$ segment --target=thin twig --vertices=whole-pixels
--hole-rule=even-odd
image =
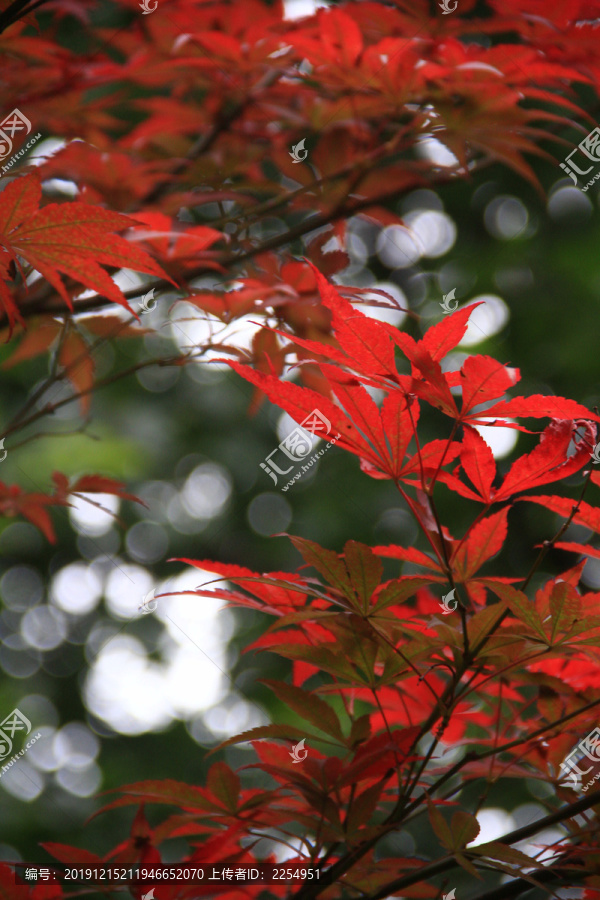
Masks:
[[[555,824],[576,816],[600,802],[600,789],[593,794],[562,807],[553,813],[495,839],[495,842],[510,845],[520,842]],[[410,874],[394,880],[369,896],[369,900],[383,900],[391,894],[400,892],[405,888],[457,867],[460,865],[455,858],[451,857],[434,862]],[[471,855],[471,859],[474,863],[478,860]],[[469,854],[468,848],[463,851],[465,855]]]
[[[14,0],[5,10],[0,13],[0,34],[4,31],[11,25],[30,14],[37,8],[49,1],[47,0]]]
[[[267,251],[277,249],[313,231],[340,219],[352,216],[367,209],[393,201],[406,192],[404,187],[357,200],[338,210],[334,216],[324,213],[310,216],[298,225],[282,234],[270,238],[239,254],[212,254],[210,258],[226,269],[233,269],[241,263]],[[38,314],[65,314],[64,304],[48,305],[45,297],[19,305],[20,315],[25,319]],[[97,294],[84,300],[74,301],[73,315],[103,308],[111,304],[103,295]],[[136,299],[146,293],[153,287],[157,290],[166,289],[173,290],[173,285],[165,279],[156,279],[124,292],[126,299]],[[413,187],[435,184],[440,185],[456,181],[456,173],[446,174],[434,177],[417,176]],[[214,267],[202,264],[186,273],[187,282],[209,274],[214,276]],[[6,320],[5,314],[0,320],[1,327]]]

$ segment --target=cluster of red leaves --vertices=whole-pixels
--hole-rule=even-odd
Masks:
[[[28,115],[37,128],[81,139],[84,143],[67,147],[50,162],[49,173],[79,177],[93,196],[104,198],[107,188],[114,208],[138,207],[169,171],[165,159],[186,156],[197,136],[208,133],[226,116],[234,117],[235,127],[220,132],[200,167],[175,183],[180,189],[161,204],[168,214],[218,188],[222,199],[241,199],[230,185],[239,183],[251,209],[254,189],[262,187],[269,197],[274,187],[261,164],[266,157],[301,186],[315,183],[310,193],[289,201],[312,210],[344,195],[345,182],[328,184],[328,175],[339,172],[339,159],[375,158],[376,162],[413,146],[417,138],[434,130],[464,166],[474,153],[489,153],[533,178],[522,153],[538,153],[536,122],[552,122],[556,114],[541,108],[545,102],[572,112],[575,103],[562,95],[571,82],[597,84],[594,25],[586,24],[586,4],[580,0],[562,3],[560,10],[541,8],[537,0],[516,4],[508,11],[499,3],[495,17],[468,16],[475,3],[462,1],[460,15],[444,18],[425,0],[397,3],[395,8],[371,1],[328,9],[300,21],[285,21],[282,4],[171,1],[166,15],[136,16],[128,28],[102,34],[113,53],[95,48],[89,57],[63,50],[62,67],[53,67],[49,55],[56,47],[44,36],[32,43],[23,22],[6,35],[16,59],[7,78],[6,105],[28,95]],[[380,167],[364,173],[359,193],[376,197],[392,178],[403,187],[420,181],[427,169],[414,161],[411,166]],[[460,39],[480,33],[521,35],[527,43],[507,42],[491,46]],[[310,164],[298,167],[289,159],[290,146],[305,137],[311,150]],[[100,89],[119,81],[119,118],[112,95]],[[311,167],[327,182],[317,186]],[[519,105],[523,98],[533,102],[535,109]],[[97,97],[91,102],[86,95],[93,87]],[[189,196],[192,184],[199,196]]]
[[[598,85],[593,15],[584,0],[571,0],[548,12],[536,1],[494,9],[494,16],[478,17],[474,2],[463,0],[459,15],[441,16],[427,0],[399,2],[393,7],[372,2],[323,9],[301,21],[286,21],[282,3],[170,0],[167,15],[141,16],[134,0],[120,0],[133,19],[129,27],[99,32],[90,23],[90,5],[54,0],[47,7],[57,19],[77,15],[77,28],[90,37],[88,52],[57,44],[54,30],[38,34],[27,17],[0,34],[0,54],[6,54],[5,108],[21,108],[39,132],[64,137],[66,145],[49,158],[38,159],[33,174],[10,183],[0,196],[0,310],[4,310],[5,339],[25,316],[47,340],[38,342],[36,353],[48,352],[59,304],[48,303],[48,284],[69,308],[83,308],[77,298],[84,287],[97,292],[97,307],[109,300],[128,308],[128,298],[105,269],[134,269],[179,287],[184,298],[214,320],[228,323],[247,314],[277,322],[299,337],[321,340],[332,333],[329,312],[316,302],[315,278],[304,263],[286,263],[254,237],[269,218],[281,214],[311,220],[298,234],[325,227],[306,254],[327,275],[345,266],[345,252],[322,253],[333,237],[344,247],[348,217],[356,214],[380,225],[400,221],[385,204],[409,189],[466,175],[468,166],[500,160],[536,183],[524,154],[543,154],[538,145],[541,136],[551,139],[562,114],[580,113],[572,84]],[[94,356],[75,328],[61,346],[62,361],[68,361],[86,415],[94,382]],[[282,374],[291,349],[272,332],[259,332],[248,355],[232,345],[226,348],[263,371]],[[233,273],[241,290],[201,291],[189,286],[195,275],[230,271],[240,256],[247,268]],[[443,171],[415,151],[422,139],[434,136],[456,155],[456,169]],[[59,194],[59,202],[42,204],[38,180],[67,179],[77,187],[78,200]],[[519,39],[486,46],[473,35],[517,35]],[[291,160],[290,147],[307,140],[308,156],[300,165]],[[296,235],[293,229],[274,245],[288,243]],[[256,390],[253,410],[263,396]]]
[[[555,396],[505,397],[520,373],[486,356],[470,355],[458,371],[443,371],[442,363],[464,336],[474,305],[445,318],[418,341],[361,313],[315,269],[323,304],[331,311],[335,345],[295,338],[322,373],[322,393],[236,363],[230,364],[299,422],[317,406],[342,435],[338,446],[359,457],[362,469],[372,477],[393,479],[429,543],[429,552],[397,545],[368,547],[351,539],[340,555],[305,538],[290,537],[303,559],[320,577],[274,571],[263,575],[238,566],[203,560],[182,560],[227,581],[228,585],[193,592],[270,615],[274,622],[246,651],[269,651],[293,662],[292,682],[263,681],[296,720],[256,727],[222,744],[251,742],[257,761],[243,768],[258,768],[274,780],[272,789],[243,787],[243,778],[223,761],[211,765],[205,787],[155,780],[129,785],[104,809],[142,803],[129,841],[116,847],[103,861],[160,861],[158,846],[167,839],[186,836],[195,847],[185,862],[201,863],[215,858],[227,865],[253,864],[258,860],[245,838],[266,832],[284,842],[294,834],[302,846],[296,861],[316,863],[327,849],[328,864],[339,867],[339,884],[321,890],[327,898],[341,897],[348,888],[380,897],[401,879],[406,897],[436,897],[425,861],[372,853],[375,841],[402,822],[397,810],[413,811],[427,801],[433,841],[473,876],[481,864],[509,873],[540,867],[536,859],[503,841],[468,846],[480,829],[473,813],[459,808],[448,822],[439,789],[453,775],[463,783],[526,777],[545,781],[561,801],[572,799],[559,774],[559,763],[596,720],[600,633],[599,594],[578,588],[585,560],[541,585],[532,598],[513,583],[521,579],[488,573],[489,564],[507,541],[507,515],[515,500],[535,502],[600,533],[600,508],[562,496],[538,496],[530,491],[579,472],[589,461],[599,417],[574,401]],[[500,479],[489,447],[477,430],[485,404],[485,424],[530,430],[503,418],[550,419],[533,450],[520,456]],[[596,868],[594,844],[574,819],[565,816],[569,837],[555,854],[592,888]],[[472,522],[460,538],[441,525],[433,499],[437,485],[477,504]],[[423,404],[441,411],[451,420],[448,437],[422,444],[417,428]],[[143,803],[174,805],[182,810],[152,830],[144,823]],[[461,608],[446,619],[431,589],[453,585]],[[420,567],[423,573],[384,578],[383,557]],[[163,896],[173,898],[210,894],[210,889],[171,886]],[[288,747],[304,738],[311,750],[301,766],[295,764]],[[445,746],[468,746],[469,752],[452,766],[441,757]],[[49,844],[46,849],[59,860],[71,858],[72,849]],[[378,387],[386,395],[378,408],[366,387]],[[410,367],[410,375],[398,372],[395,347]],[[559,547],[592,554],[586,546],[564,541]],[[133,841],[143,822],[145,841]],[[245,887],[244,894],[258,896],[259,888]],[[590,483],[600,488],[600,475],[592,474]],[[282,896],[284,888],[272,887],[272,896]]]
[[[7,339],[28,320],[36,328],[10,349],[9,365],[59,346],[59,361],[78,392],[92,389],[93,371],[79,327],[106,336],[117,323],[76,317],[94,301],[77,299],[85,288],[97,292],[96,306],[129,301],[110,275],[129,268],[180,288],[184,300],[225,324],[250,313],[276,326],[258,332],[249,355],[235,349],[235,370],[299,422],[318,407],[341,435],[337,445],[359,458],[363,473],[394,482],[421,528],[427,550],[393,545],[371,548],[350,540],[340,555],[297,536],[291,539],[318,578],[277,572],[264,575],[233,566],[187,560],[233,584],[216,591],[227,603],[259,610],[276,620],[249,650],[274,652],[293,662],[292,682],[268,682],[281,705],[306,725],[271,724],[231,739],[252,742],[260,769],[274,780],[271,789],[251,788],[224,761],[212,764],[205,788],[160,780],[129,785],[112,805],[162,803],[181,810],[153,829],[140,808],[130,834],[103,861],[156,863],[164,840],[186,837],[192,845],[189,862],[253,863],[257,857],[249,837],[267,832],[282,841],[300,839],[299,861],[329,859],[343,881],[323,894],[437,896],[424,861],[374,853],[375,842],[419,809],[428,793],[430,824],[441,850],[473,874],[479,861],[508,873],[536,863],[501,841],[468,848],[479,828],[472,812],[456,811],[448,824],[440,809],[445,782],[534,776],[553,786],[555,800],[570,797],[557,778],[560,760],[596,720],[591,704],[599,702],[597,593],[580,589],[583,560],[527,596],[528,581],[487,571],[507,540],[509,512],[514,501],[534,502],[600,534],[600,511],[592,502],[529,493],[578,473],[589,460],[599,417],[571,399],[540,396],[506,398],[520,372],[485,356],[469,356],[458,371],[444,371],[443,362],[462,339],[473,307],[457,311],[416,340],[357,310],[358,290],[334,290],[324,277],[345,267],[346,220],[357,214],[381,226],[400,221],[385,205],[408,190],[464,176],[479,164],[501,161],[538,184],[524,154],[543,154],[537,143],[579,109],[571,83],[599,86],[595,2],[566,0],[550,9],[539,0],[490,0],[493,14],[480,19],[473,0],[460,0],[460,13],[443,18],[429,0],[396,0],[394,5],[366,2],[324,9],[301,21],[286,21],[281,3],[170,0],[167,15],[140,16],[137,0],[118,0],[132,16],[131,27],[99,31],[90,26],[90,4],[53,0],[48,5],[57,23],[74,13],[91,49],[77,53],[19,21],[0,35],[0,52],[9,57],[3,84],[6,109],[20,106],[38,130],[65,138],[67,145],[0,193],[0,293]],[[82,493],[107,492],[131,499],[116,482],[92,475],[74,482],[57,473],[52,496],[1,485],[0,513],[24,516],[54,540],[48,509]],[[506,419],[548,419],[537,445],[501,474],[478,427],[490,420],[530,433],[524,425]],[[590,893],[599,848],[578,821],[569,817],[570,862]],[[473,521],[460,537],[441,524],[434,501],[439,487],[477,505]],[[415,152],[419,142],[433,136],[456,155],[457,165],[444,172]],[[449,434],[423,444],[418,426],[422,406],[431,406],[449,420]],[[280,259],[275,248],[323,227],[306,251],[313,264]],[[42,201],[40,184],[63,179],[76,184],[79,200]],[[60,889],[15,887],[0,868],[0,897],[59,897]],[[241,286],[233,291],[197,290],[194,277],[222,272]],[[258,240],[266,220],[283,214],[298,224],[281,235]],[[50,844],[45,848],[59,860],[99,863],[92,853]],[[452,617],[441,616],[433,590],[453,589],[461,605]],[[297,767],[282,741],[310,740],[310,756]],[[469,744],[470,752],[452,766],[439,757],[446,744]],[[210,889],[165,885],[160,899],[204,895]],[[290,356],[301,363],[304,386],[282,379]],[[384,579],[383,557],[411,567],[410,573]],[[555,541],[561,549],[600,557],[600,551],[574,541]],[[303,140],[309,152],[302,163],[291,161],[289,148]],[[65,331],[53,318],[65,306],[74,312]],[[255,897],[259,888],[239,887],[237,891]],[[379,406],[368,392],[384,392]],[[324,252],[333,237],[340,250]]]
[[[113,301],[128,307],[127,301],[121,290],[102,268],[100,264],[121,267],[125,266],[160,277],[165,277],[165,273],[159,264],[146,253],[112,232],[125,229],[132,224],[126,216],[80,202],[46,205],[40,209],[41,186],[35,175],[26,175],[11,182],[0,195],[0,301],[4,307],[11,331],[16,319],[21,320],[19,309],[7,284],[18,269],[24,281],[29,272],[24,270],[20,260],[24,260],[56,289],[69,308],[73,308],[72,299],[59,275],[60,271]]]
[[[134,0],[119,0],[133,20],[127,28],[99,30],[91,25],[89,6],[55,0],[48,6],[58,18],[78,14],[77,28],[90,37],[88,52],[57,45],[54,32],[34,35],[27,17],[0,34],[0,53],[8,55],[3,97],[6,109],[22,107],[37,130],[66,139],[66,146],[35,167],[42,179],[67,179],[77,185],[79,200],[39,206],[32,184],[25,182],[2,193],[5,212],[0,222],[1,272],[10,282],[18,255],[32,265],[70,305],[81,284],[119,304],[127,301],[101,265],[130,267],[162,279],[174,279],[183,290],[195,274],[226,270],[240,253],[251,268],[257,242],[251,235],[269,215],[312,216],[311,229],[324,226],[343,243],[347,218],[354,213],[384,225],[399,220],[384,204],[409,189],[465,175],[471,165],[501,160],[537,183],[525,154],[549,155],[538,147],[541,136],[553,141],[555,125],[579,110],[573,84],[598,85],[593,18],[585,0],[568,0],[549,11],[534,0],[509,6],[494,4],[494,16],[478,17],[474,0],[462,0],[459,14],[445,17],[426,0],[404,0],[393,7],[370,1],[325,9],[297,22],[284,19],[283,3],[170,0],[167,11],[144,17]],[[198,307],[229,319],[250,312],[281,311],[286,323],[301,335],[304,321],[291,314],[298,298],[298,272],[284,272],[274,255],[264,255],[252,271],[234,273],[246,279],[247,287],[233,295],[195,296]],[[8,324],[18,320],[21,306],[44,298],[42,280],[32,285],[13,284],[0,295]],[[456,169],[444,172],[414,151],[422,140],[433,136],[456,155]],[[309,156],[299,165],[290,158],[290,147],[305,139]],[[517,35],[489,46],[471,35]],[[110,233],[130,227],[127,241]]]
[[[71,484],[65,475],[55,471],[52,476],[55,490],[50,494],[39,492],[27,492],[16,485],[7,485],[0,481],[0,516],[10,518],[18,516],[25,518],[42,531],[48,540],[55,544],[56,539],[52,520],[48,511],[49,507],[70,506],[69,497],[83,498],[85,494],[112,494],[122,499],[142,503],[139,499],[124,490],[124,484],[113,479],[99,475],[87,475],[79,477]]]

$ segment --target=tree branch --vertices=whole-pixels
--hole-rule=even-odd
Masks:
[[[566,806],[534,822],[508,833],[501,837],[496,839],[497,843],[512,845],[534,835],[540,831],[552,825],[573,817],[600,803],[600,789],[593,794]],[[383,900],[391,894],[398,892],[407,887],[457,867],[459,863],[452,857],[431,864],[406,876],[396,879],[369,896],[369,900]]]
[[[456,774],[467,764],[474,761],[479,761],[501,753],[532,740],[593,708],[600,705],[600,698],[577,710],[562,717],[554,722],[535,731],[525,737],[516,739],[500,747],[492,748],[481,753],[471,752],[455,764],[434,784],[429,789],[429,793],[433,794],[447,781]],[[422,805],[423,799],[421,795],[408,806],[402,810],[403,819],[393,818],[393,812],[379,834],[350,851],[333,865],[329,871],[335,878],[344,874],[388,833],[393,830],[415,810]],[[312,884],[303,886],[296,896],[296,900],[314,900],[320,892],[319,886]],[[600,791],[593,795],[600,799]],[[393,893],[395,889],[390,889],[387,893]],[[584,806],[585,810],[594,803]],[[506,841],[506,837],[497,840]],[[514,838],[515,842],[523,838]],[[563,810],[570,810],[568,805]],[[321,890],[326,887],[323,883]]]
[[[531,883],[522,877],[508,882],[496,888],[484,893],[478,895],[474,900],[506,900],[519,896],[527,891],[534,889]],[[535,881],[542,885],[550,883],[563,878],[562,869],[554,867],[552,869],[536,872]],[[564,871],[564,877],[568,882],[570,887],[572,887],[572,880],[573,870],[569,869]]]
[[[179,366],[190,361],[194,361],[201,357],[209,348],[205,347],[194,354],[186,354],[170,357],[152,359],[137,363],[124,370],[97,382],[93,385],[55,403],[49,403],[22,421],[7,428],[1,437],[3,438],[16,431],[23,429],[46,415],[51,415],[57,410],[75,401],[134,373],[154,365],[163,367],[170,366]]]
[[[340,219],[350,217],[369,208],[391,202],[404,194],[405,188],[400,188],[356,200],[337,209],[334,215],[330,212],[315,214],[282,234],[274,236],[239,254],[227,254],[212,256],[213,259],[226,269],[232,268],[269,250],[277,249],[313,231]],[[64,315],[70,313],[62,303],[47,304],[45,297],[20,305],[19,312],[24,319],[41,314],[52,315],[57,314]],[[167,289],[173,290],[173,285],[165,279],[157,279],[124,292],[124,296],[129,300],[141,297],[152,288],[156,290]],[[74,302],[74,309],[72,315],[104,308],[111,304],[103,295],[97,294],[83,300]],[[441,185],[455,181],[458,176],[454,173],[445,173],[437,178],[428,179],[415,173],[417,180],[413,186]],[[185,274],[187,281],[209,274],[214,275],[214,269],[202,264]],[[0,328],[8,323],[5,315],[0,318]]]
[[[49,1],[47,0],[14,0],[4,11],[0,13],[0,34],[4,31],[12,24],[25,17],[39,7]]]
[[[250,91],[245,98],[237,103],[227,112],[222,108],[212,126],[196,140],[187,154],[185,160],[176,165],[165,181],[157,185],[144,197],[136,202],[136,209],[140,204],[145,205],[155,204],[168,190],[173,184],[173,179],[185,171],[188,165],[210,149],[219,136],[241,115],[256,98],[261,91],[273,85],[283,73],[280,69],[273,69],[268,71]]]

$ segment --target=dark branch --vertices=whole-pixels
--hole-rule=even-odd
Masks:
[[[18,20],[23,18],[49,0],[14,0],[5,10],[0,13],[0,34]]]
[[[573,817],[600,803],[600,789],[594,793],[570,804],[562,807],[558,810],[534,822],[508,833],[497,839],[495,843],[501,843],[508,846],[530,837],[542,830],[552,825]],[[375,893],[369,896],[368,900],[383,900],[390,895],[414,884],[457,867],[459,863],[453,858],[438,861],[407,875],[390,882]],[[550,865],[547,871],[552,871]]]

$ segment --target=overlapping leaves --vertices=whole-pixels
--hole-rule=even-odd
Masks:
[[[9,285],[17,271],[26,276],[21,260],[39,272],[61,296],[68,307],[72,308],[73,289],[68,290],[59,273],[67,275],[87,288],[91,288],[114,302],[129,308],[123,292],[104,270],[101,265],[131,268],[160,277],[168,277],[160,265],[144,251],[113,232],[131,227],[134,223],[127,217],[100,207],[78,202],[60,204],[52,203],[40,208],[41,186],[35,175],[27,175],[13,180],[0,195],[0,298],[11,328],[21,317]]]

